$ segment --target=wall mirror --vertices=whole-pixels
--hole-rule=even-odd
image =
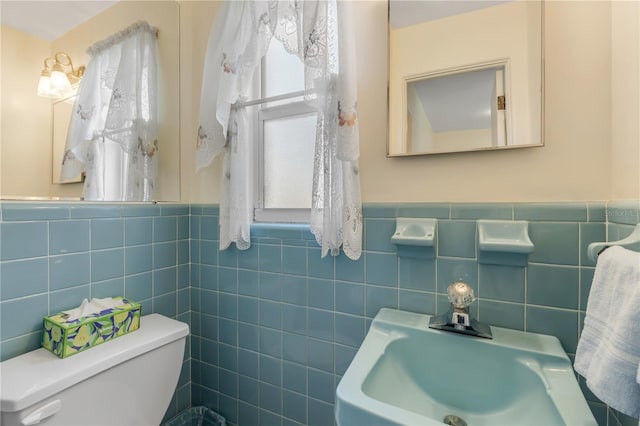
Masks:
[[[179,101],[180,97],[179,36],[179,3],[175,1],[149,0],[79,2],[57,1],[15,1],[7,0],[0,3],[2,22],[1,54],[2,106],[0,199],[80,199],[84,191],[81,176],[68,182],[60,182],[60,166],[72,103],[37,96],[38,79],[43,68],[43,61],[57,52],[65,52],[71,58],[75,67],[88,64],[90,58],[86,51],[88,47],[128,27],[137,21],[145,21],[158,29],[158,175],[154,199],[158,201],[180,201],[180,178]],[[83,16],[63,32],[52,32],[54,26],[69,22],[69,17]],[[23,25],[11,16],[33,21]],[[34,26],[40,26],[43,31],[30,30]],[[98,11],[89,10],[102,3]]]
[[[433,1],[389,0],[389,135],[387,151],[389,157],[543,146],[543,6],[542,1],[513,0]]]

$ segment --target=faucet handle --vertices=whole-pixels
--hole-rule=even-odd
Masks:
[[[475,299],[473,289],[471,286],[463,282],[456,282],[448,286],[447,290],[448,296],[448,300],[450,301],[454,308],[461,309],[466,309]]]

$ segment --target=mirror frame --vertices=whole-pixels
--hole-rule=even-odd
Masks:
[[[387,123],[386,158],[398,158],[463,153],[495,151],[501,151],[524,148],[539,148],[545,146],[545,93],[546,89],[545,82],[545,0],[537,0],[540,4],[540,110],[539,114],[540,120],[538,127],[540,132],[540,139],[539,143],[535,143],[507,146],[455,151],[437,152],[395,153],[390,153],[391,141],[391,38],[391,0],[387,0],[387,97],[386,101],[387,105]],[[471,68],[475,66],[474,64],[464,64],[459,66],[443,70],[426,71],[423,73],[402,77],[402,84],[403,90],[406,90],[406,81],[417,76],[436,75],[442,75],[447,72],[458,69]],[[406,93],[401,93],[403,107],[404,109]],[[402,138],[404,143],[405,135],[404,122],[402,125]],[[406,117],[406,111],[402,111],[403,121]],[[512,128],[507,131],[512,133]]]

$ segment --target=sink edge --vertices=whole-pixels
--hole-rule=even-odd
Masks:
[[[548,355],[553,355],[571,366],[571,363],[558,338],[552,335],[519,331],[490,325],[493,335],[493,339],[482,339],[471,336],[464,336],[464,338],[479,339],[478,342],[482,344],[502,346]],[[388,308],[382,308],[373,320],[371,326],[371,330],[378,330],[382,332],[388,332],[399,329],[413,329],[431,333],[450,333],[450,332],[432,329],[427,326],[432,315],[415,313]]]
[[[408,335],[399,330],[417,329],[423,332],[452,334],[449,332],[431,329],[427,326],[432,315],[414,313],[387,308],[382,308],[373,320],[369,331],[357,353],[336,389],[335,417],[339,424],[372,424],[391,425],[414,424],[442,425],[442,423],[406,409],[375,399],[365,394],[362,387],[367,376],[390,343]],[[481,339],[470,336],[461,336],[465,339],[477,339],[478,344],[489,344],[508,347],[553,356],[555,365],[560,368],[551,368],[551,377],[544,371],[539,372],[549,384],[548,394],[553,396],[554,403],[567,424],[596,425],[584,398],[580,398],[575,393],[574,387],[578,387],[570,360],[555,336],[524,332],[491,326],[494,336],[493,340]],[[359,367],[352,368],[353,364]]]

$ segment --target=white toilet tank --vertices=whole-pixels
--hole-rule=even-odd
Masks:
[[[189,332],[189,325],[158,314],[142,316],[139,330],[67,358],[61,359],[42,348],[0,363],[0,426],[13,426],[37,424],[51,426],[92,425],[111,426],[129,425],[136,426],[159,425],[165,413],[177,385],[183,361],[186,337]]]

